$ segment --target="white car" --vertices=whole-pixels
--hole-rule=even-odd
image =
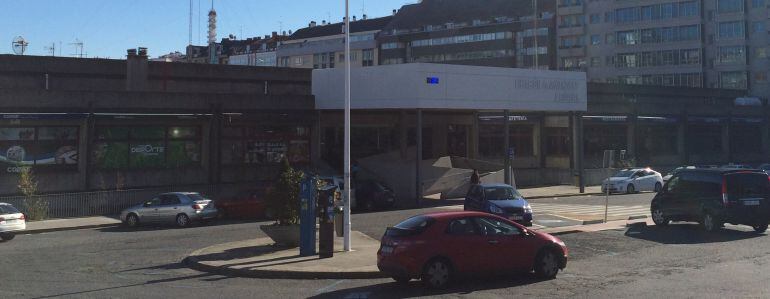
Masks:
[[[662,188],[664,183],[661,174],[648,168],[638,168],[634,169],[625,169],[618,172],[607,180],[605,179],[602,185],[602,192],[607,192],[608,189],[610,193],[625,193],[629,194],[644,191],[659,192]]]
[[[7,241],[12,240],[17,232],[21,231],[26,229],[26,218],[24,214],[23,214],[10,204],[4,203],[0,203],[0,239]]]

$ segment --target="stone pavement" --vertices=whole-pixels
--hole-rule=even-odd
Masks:
[[[321,259],[317,256],[300,257],[298,248],[285,249],[273,246],[272,240],[268,238],[261,238],[215,245],[194,251],[183,262],[195,270],[230,276],[265,278],[305,279],[348,279],[381,278],[385,276],[380,273],[376,265],[376,254],[379,248],[380,242],[369,237],[362,233],[354,231],[351,234],[351,245],[354,250],[350,252],[343,252],[342,238],[335,237],[334,254],[332,258]]]
[[[185,264],[196,270],[228,276],[261,278],[304,279],[353,279],[382,278],[387,276],[380,273],[376,265],[376,254],[381,243],[359,232],[354,231],[351,235],[351,241],[354,251],[350,252],[342,252],[342,238],[335,238],[335,252],[334,257],[320,260],[318,256],[300,257],[298,248],[285,249],[272,246],[272,241],[268,238],[263,238],[220,244],[208,247],[195,251],[184,260]],[[596,224],[542,229],[537,231],[558,235],[623,229],[632,225],[653,225],[649,219],[634,220],[630,219]]]

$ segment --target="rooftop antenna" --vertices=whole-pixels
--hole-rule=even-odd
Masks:
[[[21,36],[16,36],[12,41],[12,46],[13,52],[17,55],[24,55],[28,47],[29,43]]]
[[[45,51],[50,52],[51,56],[56,56],[56,44],[52,42],[50,47],[48,46],[44,47]]]
[[[74,56],[72,57],[84,58],[84,42],[79,40],[80,39],[75,39],[75,42],[69,44],[69,45],[73,45],[75,48],[75,53],[70,55]]]
[[[209,13],[208,14],[209,19],[208,32],[208,43],[211,44],[216,42],[216,20],[217,14],[215,10],[214,9],[214,0],[211,1],[212,7]]]
[[[192,30],[193,32],[193,0],[190,0],[189,3],[189,25],[188,30],[189,36],[188,41],[188,45],[192,45],[192,41],[193,35]]]

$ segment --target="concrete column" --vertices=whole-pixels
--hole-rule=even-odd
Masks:
[[[635,115],[629,115],[627,118],[628,125],[627,126],[627,140],[626,153],[626,157],[632,157],[636,158],[636,147],[637,125],[637,119]]]
[[[479,159],[479,123],[478,112],[473,112],[473,118],[472,123],[469,134],[469,158],[474,159]]]
[[[442,122],[433,125],[432,144],[432,153],[431,153],[434,158],[447,155],[448,153],[448,124]]]
[[[545,130],[546,132],[545,123],[545,115],[543,114],[538,122],[534,128],[533,132],[534,144],[536,146],[534,154],[538,156],[539,160],[539,168],[546,168],[546,160],[547,144],[545,136]]]
[[[585,193],[584,161],[584,154],[583,131],[583,125],[582,114],[576,113],[573,117],[573,158],[575,166],[575,171],[578,176],[578,185],[580,189],[580,193]]]
[[[78,168],[80,174],[80,183],[83,191],[90,191],[90,179],[91,175],[89,166],[91,157],[93,140],[92,136],[95,131],[95,119],[93,114],[89,114],[80,127],[79,151]]]
[[[401,158],[405,160],[407,159],[408,137],[408,131],[407,118],[407,114],[406,110],[401,110],[399,114],[399,120],[398,124],[399,134],[399,141]]]
[[[722,146],[722,160],[727,160],[723,162],[733,163],[730,148],[730,122],[723,124],[721,128],[722,134],[722,138],[721,142]]]
[[[311,155],[310,160],[312,165],[316,167],[321,160],[321,153],[322,131],[322,111],[318,110],[316,113],[316,118],[311,129],[311,135],[312,133],[310,148]]]
[[[687,136],[686,132],[687,130],[687,126],[686,119],[684,119],[678,123],[677,128],[678,133],[677,136],[677,146],[678,152],[680,159],[681,165],[686,165],[690,164],[686,144]]]
[[[422,198],[422,182],[421,165],[422,159],[423,136],[422,132],[423,124],[423,114],[422,109],[417,109],[416,139],[416,158],[415,163],[416,171],[415,184],[416,206],[420,207],[420,202]]]
[[[222,115],[221,108],[217,106],[212,106],[213,111],[209,127],[209,152],[208,156],[209,174],[208,182],[215,185],[221,183],[221,159],[219,142],[222,129]]]
[[[506,184],[510,184],[512,175],[511,172],[511,161],[508,152],[510,148],[510,118],[509,120],[510,111],[505,109],[504,114],[503,122],[504,132],[504,147],[503,151],[504,157],[504,180]]]

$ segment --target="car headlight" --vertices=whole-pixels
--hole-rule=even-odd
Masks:
[[[532,209],[530,205],[528,204],[524,206],[524,212],[530,214],[532,213]]]
[[[503,210],[497,206],[495,205],[490,205],[489,208],[490,212],[496,214],[502,214],[503,212]]]

